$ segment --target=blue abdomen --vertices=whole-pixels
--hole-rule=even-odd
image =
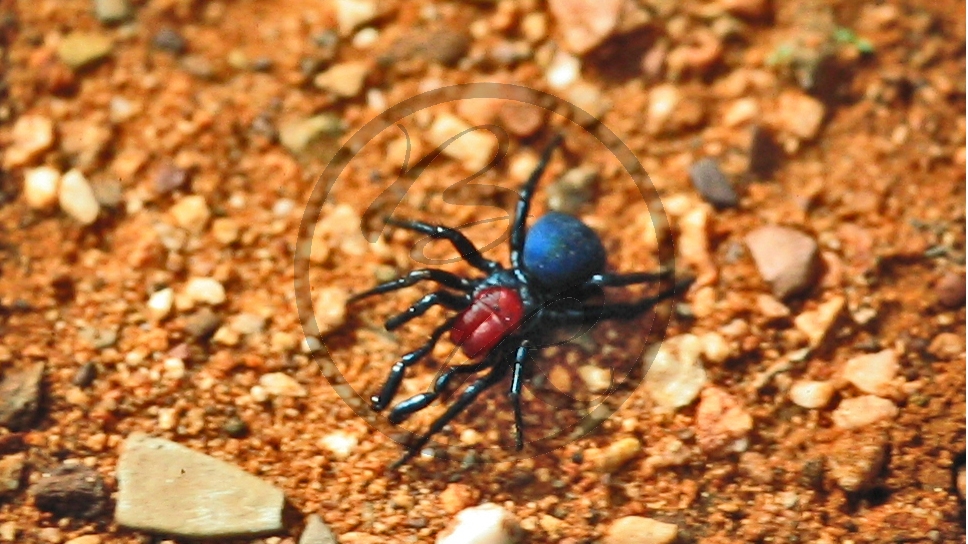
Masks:
[[[552,212],[540,217],[527,233],[524,244],[523,257],[524,266],[529,275],[546,287],[560,290],[579,285],[595,274],[603,270],[606,260],[605,250],[597,234],[589,227],[576,218],[562,213]]]

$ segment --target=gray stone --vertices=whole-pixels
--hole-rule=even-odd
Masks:
[[[337,544],[337,539],[331,530],[318,515],[314,514],[307,517],[306,525],[298,541],[298,544]]]
[[[819,274],[821,263],[818,245],[814,239],[801,231],[787,227],[772,225],[758,228],[746,235],[745,240],[761,276],[770,285],[774,294],[778,298],[783,299],[802,292],[811,287]]]
[[[283,528],[282,514],[285,500],[281,490],[234,466],[167,440],[134,433],[127,439],[117,467],[118,493],[114,519],[118,524],[129,528],[190,538],[221,538],[237,536],[247,537],[278,532]]]
[[[44,363],[34,363],[23,368],[7,370],[0,384],[0,426],[5,427],[15,432],[25,430],[34,422],[39,406],[44,369]]]
[[[705,158],[698,161],[692,165],[689,172],[692,183],[703,199],[720,209],[735,207],[739,202],[738,196],[731,183],[723,173],[714,159]]]
[[[95,63],[109,55],[113,48],[112,38],[104,34],[84,32],[73,32],[63,38],[57,49],[58,57],[72,69],[80,69]]]
[[[104,23],[116,23],[126,21],[131,15],[131,7],[128,0],[94,0],[94,13],[98,20]]]
[[[30,492],[38,509],[51,513],[58,517],[69,517],[83,519],[94,519],[106,508],[109,495],[104,480],[94,469],[81,465],[65,465],[58,467],[48,475],[44,476],[31,487]]]

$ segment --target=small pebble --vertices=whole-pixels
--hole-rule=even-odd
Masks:
[[[369,62],[347,62],[335,65],[327,70],[316,75],[314,79],[314,84],[317,88],[331,92],[340,98],[351,98],[359,95],[363,88],[364,83],[371,69]]]
[[[627,516],[616,520],[609,526],[601,542],[603,544],[671,544],[676,541],[678,534],[677,525],[658,521],[650,518],[638,516]]]
[[[26,461],[26,454],[17,454],[0,457],[0,500],[14,495],[19,490],[24,479],[24,473],[27,466]]]
[[[212,305],[217,305],[221,304],[225,301],[226,297],[225,289],[219,281],[213,278],[199,277],[189,279],[186,285],[185,292],[186,296],[194,302]]]
[[[698,359],[698,352],[694,353],[680,349],[681,337],[665,340],[656,351],[646,352],[643,361],[646,365],[645,385],[650,397],[657,406],[668,409],[678,409],[689,405],[696,399],[707,380],[707,374]],[[654,352],[654,357],[650,360],[650,354]]]
[[[374,20],[378,14],[378,3],[373,0],[335,0],[334,5],[336,13],[336,19],[340,34],[347,36],[351,34],[355,29]]]
[[[830,382],[822,381],[800,380],[792,384],[789,390],[788,395],[792,402],[801,407],[811,409],[815,409],[822,408],[828,405],[835,391],[834,387]]]
[[[174,222],[180,227],[192,233],[200,233],[205,229],[211,216],[211,212],[204,197],[200,195],[187,195],[178,200],[169,210]]]
[[[470,505],[476,498],[476,494],[472,488],[465,484],[455,483],[451,483],[440,493],[439,498],[442,509],[449,514],[454,515]]]
[[[585,451],[585,460],[591,464],[596,470],[607,473],[613,473],[639,454],[642,450],[642,446],[639,440],[633,437],[626,437],[613,442],[604,448],[598,449],[590,449]]]
[[[859,397],[846,399],[841,402],[831,415],[833,421],[836,426],[845,429],[855,429],[865,427],[886,419],[892,419],[897,416],[899,409],[889,400],[872,395],[865,395]]]
[[[692,183],[703,199],[719,209],[731,208],[737,206],[739,202],[738,196],[731,183],[719,168],[717,161],[710,158],[705,158],[698,161],[691,166],[689,172]]]
[[[584,365],[578,368],[578,374],[585,384],[589,391],[593,393],[601,393],[606,391],[611,387],[612,377],[611,369],[602,368],[594,365]]]
[[[286,149],[295,154],[305,151],[310,144],[319,138],[326,136],[335,137],[341,134],[343,130],[343,124],[339,117],[328,114],[322,114],[313,117],[298,119],[284,123],[279,128],[279,141]]]
[[[359,443],[357,437],[343,431],[335,431],[320,438],[318,442],[320,446],[331,453],[336,460],[344,460],[350,456],[357,448]]]
[[[679,88],[672,84],[663,84],[653,87],[649,92],[649,99],[644,122],[647,132],[654,135],[666,133],[675,133],[698,125],[702,121],[703,115],[701,104],[697,100],[684,97]]]
[[[193,338],[197,340],[204,340],[208,338],[217,330],[221,323],[221,318],[207,307],[201,309],[190,316],[186,320],[184,328],[186,333]]]
[[[956,487],[959,495],[963,501],[966,497],[966,469],[965,465],[961,465],[957,470],[956,479]]]
[[[965,355],[965,335],[947,332],[943,332],[934,337],[929,344],[926,351],[937,359],[954,359]]]
[[[328,527],[319,515],[313,514],[307,516],[305,526],[298,540],[298,544],[337,544],[338,542],[336,537],[332,530]]]
[[[843,490],[850,492],[855,492],[867,489],[873,485],[885,462],[888,448],[887,436],[882,432],[861,432],[857,433],[847,433],[838,438],[831,446],[831,453],[826,457],[830,475]]]
[[[51,147],[54,139],[54,126],[51,119],[37,115],[23,115],[18,118],[14,124],[10,136],[10,142],[4,153],[4,165],[8,168],[18,167],[30,163]]]
[[[259,379],[259,384],[268,394],[273,396],[294,397],[302,397],[307,395],[306,389],[296,380],[287,374],[280,372],[263,374]]]
[[[543,41],[547,37],[548,25],[547,18],[543,12],[533,12],[525,15],[522,19],[520,25],[520,29],[522,34],[527,41],[533,44]]]
[[[118,488],[114,521],[120,526],[152,533],[159,533],[189,540],[223,538],[240,538],[245,539],[282,530],[285,499],[281,490],[231,464],[203,454],[171,441],[134,432],[125,442],[116,470]]]
[[[13,541],[17,538],[18,530],[16,523],[11,521],[0,523],[0,540],[7,541]]]
[[[0,426],[15,432],[27,430],[32,426],[36,418],[40,404],[45,366],[41,361],[21,367],[13,367],[5,364],[0,382]]]
[[[741,98],[735,100],[728,104],[723,114],[723,123],[726,127],[733,128],[742,125],[755,119],[760,116],[760,109],[757,100],[753,98]]]
[[[563,36],[562,45],[574,54],[583,55],[601,43],[612,34],[618,24],[624,3],[620,0],[549,0],[548,5],[549,11],[554,18],[558,32]]]
[[[777,111],[778,118],[777,123],[781,129],[803,140],[810,140],[817,136],[826,113],[826,109],[823,103],[809,95],[800,91],[786,90],[780,96]]]
[[[737,398],[716,387],[709,387],[703,390],[699,404],[696,410],[696,439],[702,450],[708,454],[722,454],[732,452],[744,451],[748,446],[748,435],[753,428],[753,418]]]
[[[238,240],[240,232],[240,227],[238,223],[235,219],[228,217],[220,217],[212,220],[211,230],[213,237],[220,243],[227,246],[233,244]]]
[[[127,20],[131,15],[131,6],[128,0],[94,0],[94,12],[97,19],[103,23],[118,23]]]
[[[164,162],[154,176],[153,183],[155,192],[160,195],[164,195],[176,190],[184,187],[188,179],[188,171],[169,162]]]
[[[449,139],[459,134],[463,133],[460,137],[450,143],[442,150],[443,154],[460,161],[468,171],[476,172],[486,166],[494,156],[497,148],[497,141],[492,134],[485,130],[475,130],[464,132],[472,127],[461,119],[451,114],[444,113],[437,116],[430,127],[427,135],[431,145],[439,147]]]
[[[95,221],[100,211],[100,206],[86,177],[79,170],[71,169],[61,179],[58,196],[61,209],[67,214],[81,223],[87,225]]]
[[[242,438],[248,435],[249,431],[249,427],[244,420],[236,416],[232,416],[223,424],[222,429],[227,435],[233,438]]]
[[[102,540],[100,536],[96,535],[82,535],[69,540],[64,544],[101,544]]]
[[[34,209],[44,209],[53,206],[58,200],[58,188],[61,175],[59,171],[51,167],[45,166],[30,169],[25,172],[24,189],[24,195],[28,205]]]
[[[843,377],[864,393],[883,396],[889,396],[896,388],[895,379],[899,370],[898,356],[893,349],[887,349],[876,353],[860,355],[852,358],[846,362],[843,372]]]
[[[498,112],[499,117],[503,124],[503,127],[513,134],[520,137],[527,137],[532,135],[540,129],[546,123],[547,110],[528,103],[508,100],[502,103]]]
[[[783,226],[769,225],[757,229],[746,235],[745,240],[761,277],[771,285],[773,293],[778,299],[784,299],[802,292],[813,286],[821,269],[821,261],[817,242],[811,237],[798,230]]]
[[[152,293],[149,297],[147,304],[147,311],[150,318],[155,321],[159,321],[167,317],[170,313],[172,309],[174,301],[174,291],[170,288],[164,288]]]
[[[779,319],[789,317],[791,313],[789,308],[771,295],[761,293],[756,295],[756,305],[761,315],[770,319]]]
[[[97,377],[97,365],[92,362],[85,362],[78,370],[72,380],[73,384],[79,387],[89,387]]]
[[[939,279],[935,285],[935,292],[939,303],[943,306],[954,309],[959,308],[965,305],[966,297],[966,288],[965,273],[947,272]]]
[[[31,486],[30,492],[38,509],[50,513],[59,518],[67,517],[82,519],[91,519],[99,515],[108,505],[109,493],[104,481],[98,472],[86,466],[65,464],[58,467]]]
[[[576,123],[586,127],[591,125],[601,120],[604,115],[611,109],[612,105],[611,101],[603,95],[602,91],[598,86],[582,81],[576,81],[567,91],[567,97],[568,101],[588,114],[588,116],[578,116],[574,119]]]
[[[598,170],[590,166],[581,166],[567,171],[555,182],[546,189],[548,207],[552,210],[572,215],[577,214],[583,205],[587,204],[592,198],[598,178]]]
[[[752,127],[748,154],[749,158],[748,171],[754,178],[761,180],[770,180],[779,167],[784,156],[785,152],[776,139],[772,131],[760,125]]]
[[[519,521],[509,512],[497,504],[487,503],[462,510],[455,516],[455,520],[437,537],[436,544],[511,544],[519,541],[523,535]]]
[[[345,323],[347,312],[347,303],[349,298],[349,294],[345,289],[338,287],[328,287],[320,289],[315,299],[314,306],[314,313],[317,327],[320,335],[328,334],[334,331]]]
[[[187,43],[182,35],[173,29],[169,28],[163,28],[156,33],[152,40],[153,45],[157,48],[166,51],[175,55],[182,55],[187,49]]]
[[[698,203],[699,205],[692,207],[679,218],[678,225],[680,232],[677,245],[677,249],[684,263],[696,269],[696,284],[701,285],[711,285],[715,283],[719,273],[717,263],[712,254],[710,248],[709,233],[710,217],[713,213],[710,205],[703,203]]]
[[[546,70],[545,76],[549,86],[553,89],[564,89],[570,86],[578,79],[581,69],[581,62],[578,58],[559,50],[552,58]]]
[[[113,48],[113,42],[110,36],[98,33],[75,31],[62,38],[57,48],[57,53],[62,62],[72,69],[77,70],[93,64],[109,55]]]
[[[843,313],[846,302],[842,296],[836,296],[819,305],[816,309],[804,311],[793,319],[795,327],[806,335],[811,348],[819,347],[824,341],[832,327]]]
[[[413,61],[423,61],[448,66],[454,66],[466,55],[472,41],[468,28],[464,27],[451,28],[446,27],[428,30],[424,29],[412,29],[396,40],[377,59],[382,66],[392,66],[396,64],[412,65]]]

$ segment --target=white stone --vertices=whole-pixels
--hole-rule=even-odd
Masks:
[[[822,344],[830,329],[842,313],[846,302],[843,296],[836,296],[822,303],[816,309],[804,311],[794,318],[794,326],[808,337],[810,348],[815,348]]]
[[[371,68],[369,62],[347,62],[338,64],[319,74],[314,78],[314,83],[317,88],[331,92],[340,97],[351,98],[359,95]]]
[[[156,321],[160,321],[169,315],[172,309],[174,301],[174,291],[170,288],[165,288],[150,294],[147,304],[148,314],[150,318]]]
[[[311,514],[307,518],[305,527],[298,540],[298,544],[337,544],[337,539],[332,531],[323,521],[321,517],[315,514]]]
[[[314,306],[314,312],[318,334],[323,335],[330,333],[342,325],[345,321],[347,311],[346,307],[349,299],[349,294],[345,289],[333,286],[320,289],[315,299]]]
[[[297,397],[301,397],[306,396],[307,392],[305,388],[297,381],[287,374],[280,372],[263,374],[259,380],[259,385],[264,389],[266,393],[272,396]]]
[[[651,352],[646,353],[643,362],[648,365],[646,369],[645,385],[650,397],[660,408],[677,409],[691,404],[698,396],[707,379],[706,372],[698,360],[698,349],[694,355],[688,347],[689,342],[682,342],[680,337],[665,340],[659,347],[649,365]]]
[[[225,289],[219,281],[213,278],[203,277],[197,277],[189,280],[186,286],[185,291],[186,296],[196,303],[201,303],[213,305],[217,305],[223,303],[226,298]]]
[[[52,146],[54,138],[54,127],[51,119],[36,115],[23,115],[15,122],[10,135],[10,143],[4,153],[4,165],[9,168],[19,167],[29,163]]]
[[[897,375],[899,367],[897,354],[890,348],[876,353],[860,355],[848,360],[844,366],[843,377],[863,392],[875,395],[887,396],[896,389],[894,381]]]
[[[337,25],[341,34],[348,35],[353,32],[356,28],[373,20],[378,15],[377,2],[370,0],[335,0],[334,5],[336,12]]]
[[[169,211],[175,222],[178,226],[192,233],[200,233],[206,226],[211,215],[209,208],[204,197],[199,195],[189,195],[182,198],[172,206]]]
[[[73,169],[64,174],[61,180],[58,194],[60,206],[64,212],[83,224],[91,224],[96,220],[100,210],[100,206],[91,187],[86,178],[80,171]]]
[[[650,518],[635,516],[628,516],[616,520],[611,524],[600,544],[670,544],[676,540],[678,532],[676,525],[658,521]]]
[[[475,507],[467,508],[457,513],[455,520],[449,527],[437,537],[437,544],[509,544],[519,541],[521,534],[521,530],[518,520],[509,512],[497,504],[487,503]]]
[[[854,429],[869,426],[879,421],[896,417],[899,409],[889,400],[872,395],[865,395],[858,397],[843,400],[832,414],[833,423],[838,427],[846,429]]]
[[[330,452],[337,459],[342,460],[348,458],[358,446],[358,441],[357,437],[343,431],[338,431],[325,435],[319,439],[319,445]]]
[[[546,79],[550,87],[554,89],[564,89],[571,85],[578,80],[581,69],[581,61],[576,57],[559,50],[552,58],[546,70]]]
[[[251,537],[281,531],[283,527],[282,515],[285,501],[282,491],[233,465],[192,450],[171,441],[136,433],[127,438],[117,466],[118,493],[114,519],[119,525],[132,529],[190,539],[207,538]]]
[[[453,115],[444,113],[437,116],[430,127],[428,133],[428,138],[432,145],[439,147],[452,137],[461,134],[458,138],[450,142],[441,152],[446,155],[460,161],[469,171],[478,171],[487,165],[494,156],[497,146],[497,141],[489,131],[483,130],[476,130],[466,131],[472,127],[460,118]]]
[[[610,370],[592,365],[584,365],[578,368],[578,374],[585,384],[589,391],[593,393],[600,393],[608,390],[611,385],[612,378],[612,374]]]
[[[801,380],[794,383],[790,388],[788,392],[788,396],[793,403],[804,408],[813,409],[821,408],[828,405],[835,391],[834,386],[829,382],[823,381]]]
[[[44,209],[52,206],[58,201],[58,188],[61,175],[59,171],[51,167],[45,166],[30,169],[25,172],[24,193],[28,206],[35,209]]]

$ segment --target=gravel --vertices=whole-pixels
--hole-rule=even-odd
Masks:
[[[803,292],[812,287],[820,272],[821,263],[818,244],[813,238],[798,230],[787,227],[771,225],[758,228],[746,235],[745,240],[761,277],[770,284],[774,295],[780,299],[785,299]]]
[[[739,202],[738,195],[729,180],[720,169],[716,160],[709,158],[704,158],[694,163],[690,168],[689,174],[694,187],[705,200],[719,209],[731,208],[737,206]]]
[[[134,529],[186,538],[210,538],[249,537],[278,532],[283,528],[283,491],[232,465],[167,440],[136,433],[127,438],[117,466],[118,493],[114,519],[119,525]]]

